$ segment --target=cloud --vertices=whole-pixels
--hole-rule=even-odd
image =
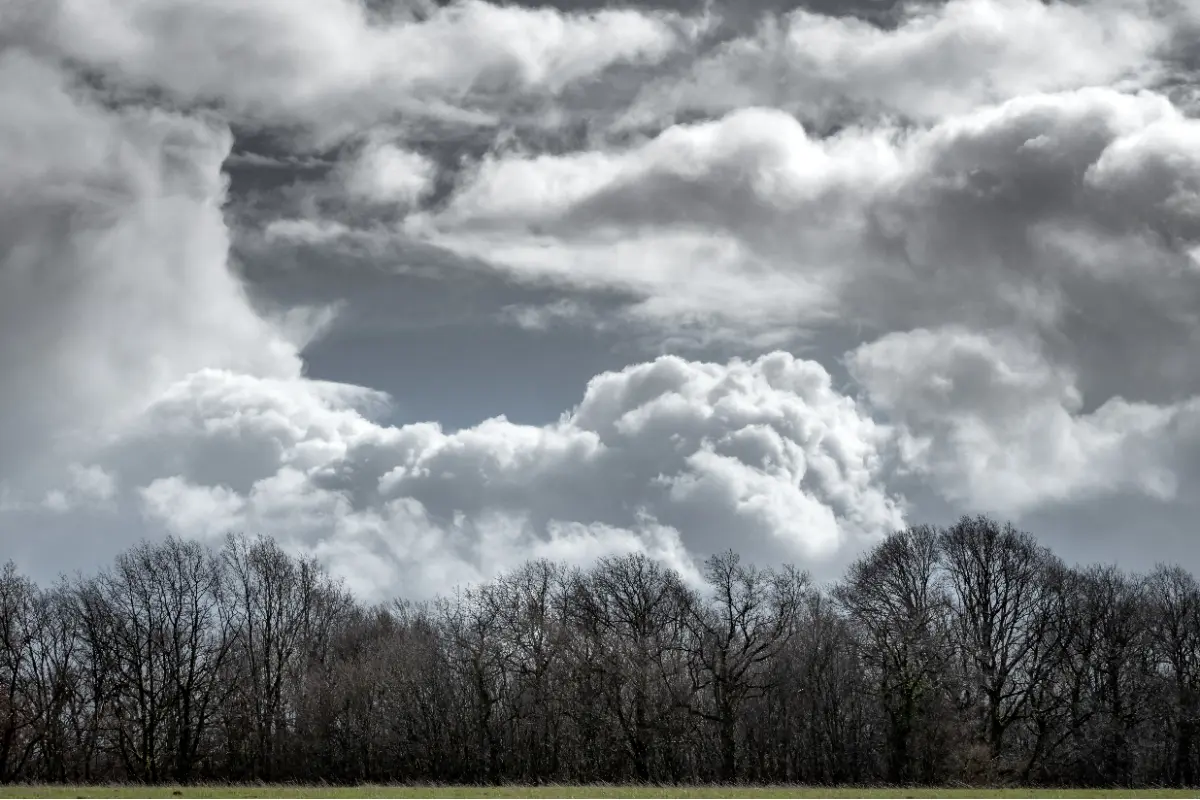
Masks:
[[[280,155],[268,155],[247,151],[231,153],[225,160],[224,164],[228,167],[246,167],[262,169],[287,170],[323,170],[330,166],[332,162],[312,156]]]
[[[113,501],[117,497],[118,485],[115,477],[97,465],[84,466],[76,464],[70,466],[71,484],[65,489],[53,490],[46,495],[42,503],[49,509],[60,512],[74,509],[91,507],[101,509],[111,509]]]
[[[93,464],[86,466],[75,463],[67,467],[67,484],[47,490],[39,501],[30,501],[8,487],[0,487],[0,512],[26,512],[47,511],[58,514],[81,510],[91,512],[114,512],[119,485],[116,477],[101,467]]]
[[[283,218],[271,221],[263,228],[263,237],[268,243],[281,242],[292,242],[311,245],[316,245],[336,241],[355,233],[350,227],[343,223],[331,220],[317,219],[293,219]]]
[[[717,121],[672,127],[650,141],[627,148],[559,156],[496,155],[483,160],[441,212],[410,216],[404,230],[462,255],[480,259],[525,280],[547,281],[585,289],[619,289],[641,299],[640,316],[660,316],[673,325],[697,316],[718,320],[732,318],[766,327],[793,327],[797,318],[819,319],[831,313],[836,288],[845,273],[846,245],[862,235],[861,198],[900,167],[888,132],[813,140],[793,117],[773,109],[744,109]]]
[[[969,507],[1015,515],[1046,503],[1082,500],[1109,493],[1132,490],[1162,500],[1172,499],[1178,489],[1177,462],[1172,453],[1182,428],[1193,432],[1185,446],[1195,450],[1200,398],[1169,407],[1110,398],[1090,413],[1082,413],[1083,401],[1071,369],[1049,361],[1030,343],[997,331],[989,335],[958,328],[893,333],[856,349],[848,358],[849,370],[866,391],[872,403],[901,426],[901,451],[907,464],[930,477],[947,499]]]
[[[60,72],[15,50],[0,55],[0,183],[0,408],[0,482],[18,483],[24,476],[82,459],[146,407],[169,385],[198,369],[211,365],[264,376],[299,375],[300,363],[295,346],[252,308],[240,283],[227,268],[228,237],[221,210],[226,188],[218,168],[231,147],[225,127],[168,113],[132,108],[111,111],[88,99]]]
[[[1200,395],[1200,261],[1200,125],[1157,93],[1088,89],[1020,97],[951,117],[925,130],[853,129],[816,139],[792,116],[775,109],[741,109],[715,121],[673,126],[645,143],[599,152],[552,156],[499,155],[486,159],[441,212],[412,219],[410,229],[524,279],[629,291],[643,319],[652,314],[666,331],[699,317],[753,334],[782,329],[835,330],[857,325],[860,336],[883,336],[851,359],[873,399],[905,424],[910,460],[942,495],[959,503],[1017,512],[1103,493],[1129,491],[1170,498],[1191,471],[1173,454],[1173,440]],[[939,368],[965,394],[949,407],[925,391]],[[930,371],[921,365],[939,353],[950,360]],[[911,378],[882,369],[900,363]]]
[[[842,296],[845,309],[885,331],[953,324],[979,329],[1014,326],[1035,336],[1053,359],[1076,368],[1084,394],[1100,399],[1117,395],[1155,402],[1174,402],[1200,391],[1195,365],[1200,278],[1191,254],[1200,233],[1197,197],[1199,151],[1189,146],[1200,127],[1157,94],[1093,89],[1021,98],[941,124],[910,144],[903,176],[873,198],[867,210],[872,229],[867,242],[877,256]]]
[[[522,304],[511,304],[502,308],[498,318],[526,330],[545,331],[559,324],[584,322],[601,327],[606,322],[599,318],[594,310],[572,299],[564,298],[549,303],[540,305]]]
[[[1195,256],[1199,231],[1197,124],[1158,94],[1084,89],[1022,97],[945,120],[926,131],[849,128],[834,136],[814,139],[794,117],[775,109],[742,109],[715,121],[673,126],[647,142],[619,149],[559,156],[496,155],[485,160],[440,213],[410,217],[405,230],[525,280],[628,291],[667,328],[697,316],[747,330],[814,329],[849,323],[877,332],[943,324],[1025,327],[1042,337],[1053,351],[1083,361],[1085,388],[1093,389],[1092,363],[1120,351],[1124,374],[1099,391],[1168,392],[1200,391],[1182,365],[1194,363],[1200,282]]]
[[[451,433],[430,422],[389,428],[370,421],[353,406],[374,398],[314,382],[258,379],[216,371],[201,372],[178,384],[143,418],[142,426],[107,456],[140,491],[146,515],[176,532],[204,537],[243,529],[274,534],[297,547],[335,555],[347,575],[378,568],[409,592],[429,594],[451,582],[473,580],[531,557],[548,556],[581,563],[598,553],[643,550],[688,566],[690,559],[735,545],[744,552],[820,563],[903,523],[903,502],[880,486],[889,432],[861,414],[852,400],[836,393],[822,367],[779,352],[750,362],[702,363],[667,357],[594,378],[579,405],[549,426],[516,425],[501,417]]]
[[[1165,12],[1139,0],[1102,0],[1084,5],[1036,0],[954,0],[939,4],[911,3],[903,7],[898,26],[889,29],[863,19],[819,14],[803,9],[765,18],[754,36],[732,39],[699,59],[682,77],[670,75],[649,84],[618,124],[623,127],[657,125],[687,114],[719,115],[741,107],[769,105],[787,110],[823,128],[867,115],[894,115],[929,123],[1023,95],[1118,83],[1123,80],[1147,86],[1159,80],[1162,66],[1155,56],[1166,55],[1181,14]]]
[[[135,499],[143,530],[211,537],[233,530],[268,533],[324,559],[365,594],[426,595],[542,555],[582,563],[602,553],[644,551],[694,573],[693,558],[732,545],[752,559],[831,565],[907,519],[893,466],[957,506],[1016,514],[1102,496],[1140,495],[1176,503],[1200,468],[1200,123],[1186,112],[1187,41],[1197,19],[1183,4],[1104,0],[1087,5],[989,0],[906,5],[887,26],[799,10],[766,18],[752,34],[708,46],[729,31],[702,17],[628,8],[582,13],[471,1],[370,10],[351,0],[235,2],[231,0],[20,0],[0,9],[0,508],[67,521],[77,512],[119,517]],[[389,397],[367,388],[310,379],[302,353],[334,323],[350,262],[434,276],[451,294],[477,269],[508,281],[555,286],[554,303],[527,304],[515,293],[479,306],[481,318],[551,334],[565,324],[593,326],[626,346],[657,329],[656,347],[689,351],[598,374],[558,421],[526,426],[498,417],[455,431],[433,422],[388,425]],[[448,392],[483,395],[482,377],[440,366],[394,377],[393,387],[446,381]],[[823,357],[849,350],[842,369],[770,350],[802,339]],[[302,309],[280,299],[323,292],[330,302]],[[702,352],[717,343],[745,361]]]
[[[344,193],[351,198],[371,203],[395,204],[401,206],[412,206],[431,190],[436,173],[436,165],[427,157],[387,142],[371,142],[363,148],[354,161],[343,166]]]
[[[132,88],[153,87],[184,103],[215,102],[238,121],[297,126],[322,141],[331,141],[402,114],[425,114],[476,122],[489,120],[489,98],[559,92],[571,84],[595,76],[616,63],[658,62],[697,33],[697,24],[670,13],[617,9],[584,14],[466,0],[432,9],[398,6],[391,18],[372,18],[356,0],[313,0],[302,4],[281,0],[247,3],[231,0],[54,0],[27,15],[38,23],[44,48],[104,73],[112,80]]]

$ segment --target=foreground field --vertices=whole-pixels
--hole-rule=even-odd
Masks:
[[[286,785],[256,786],[26,786],[0,786],[0,797],[51,798],[326,798],[574,798],[960,798],[1082,798],[1197,797],[1196,791],[1180,790],[1119,791],[1115,790],[947,789],[845,787],[833,788],[786,786],[760,787],[675,787],[598,785],[582,786],[504,786],[500,787],[442,786],[369,786],[347,787]]]

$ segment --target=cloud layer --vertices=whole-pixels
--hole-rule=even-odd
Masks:
[[[386,15],[371,15],[357,0],[316,0],[302,4],[278,0],[248,4],[230,0],[53,0],[26,6],[24,24],[41,37],[44,49],[101,71],[125,88],[161,90],[178,103],[214,102],[239,121],[294,126],[317,141],[332,141],[402,114],[430,115],[479,125],[494,122],[505,101],[528,94],[553,95],[618,63],[656,63],[700,32],[699,24],[668,13],[609,9],[585,15],[468,0],[440,6],[430,3],[399,3]]]
[[[935,122],[985,105],[1035,93],[1121,83],[1144,85],[1162,79],[1159,58],[1170,51],[1174,33],[1187,17],[1185,10],[1133,0],[1100,0],[1085,5],[1035,0],[950,0],[946,3],[901,5],[895,27],[888,29],[855,16],[835,17],[800,8],[783,15],[764,17],[753,35],[730,40],[698,59],[684,74],[649,83],[624,117],[623,124],[635,124],[683,113],[723,114],[747,106],[777,106],[819,125],[850,121],[861,115],[896,115],[916,121]]]
[[[606,552],[645,551],[692,571],[694,558],[732,545],[750,557],[832,565],[921,511],[918,495],[935,496],[953,509],[1018,515],[1132,494],[1174,507],[1192,495],[1200,462],[1200,125],[1192,111],[1196,10],[1186,3],[961,0],[897,6],[892,13],[834,16],[806,8],[748,14],[718,3],[692,15],[633,6],[586,12],[468,0],[369,7],[351,0],[240,3],[229,0],[45,0],[0,9],[0,469],[0,515],[104,514],[151,533],[215,536],[232,529],[270,533],[324,558],[365,594],[427,594],[539,555],[580,562]],[[407,384],[486,398],[487,387],[450,364],[393,379],[397,395],[309,376],[305,349],[352,314],[343,281],[364,266],[384,279],[422,273],[448,297],[468,278],[498,286],[489,325],[553,335],[571,325],[625,341],[630,366],[597,374],[560,418],[519,425],[499,416],[466,427],[394,419]],[[312,306],[288,300],[301,258],[323,290]],[[553,299],[514,303],[509,293],[536,290]]]

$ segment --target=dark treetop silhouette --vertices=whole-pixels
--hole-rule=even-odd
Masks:
[[[39,589],[9,564],[0,573],[0,780],[35,782],[249,780],[288,781],[540,782],[1019,783],[1121,786],[1196,783],[1200,685],[1200,586],[1178,566],[1135,577],[1110,567],[1068,568],[1027,534],[985,517],[964,518],[948,529],[918,526],[895,533],[851,566],[841,584],[823,590],[793,568],[754,568],[728,552],[706,561],[703,587],[690,587],[673,571],[640,555],[602,559],[586,571],[541,561],[431,603],[364,608],[314,561],[292,557],[271,540],[230,536],[219,550],[176,539],[134,547],[98,574]]]

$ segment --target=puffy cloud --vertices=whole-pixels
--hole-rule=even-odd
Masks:
[[[847,245],[861,238],[866,222],[862,214],[863,199],[902,167],[890,134],[853,132],[823,140],[812,139],[792,116],[774,109],[744,109],[717,121],[672,127],[650,141],[622,149],[559,156],[506,154],[485,159],[440,213],[410,216],[405,229],[461,254],[483,259],[526,280],[548,280],[583,288],[619,288],[642,299],[642,315],[659,315],[675,323],[693,316],[728,317],[768,327],[791,327],[800,315],[814,321],[831,312],[837,286],[846,274]]]
[[[821,562],[902,523],[902,502],[880,486],[889,432],[862,415],[853,401],[837,393],[821,366],[779,352],[751,362],[703,363],[667,357],[594,378],[579,405],[552,425],[516,425],[500,417],[453,433],[429,423],[390,427],[371,422],[354,407],[374,399],[313,382],[258,379],[215,371],[202,372],[177,385],[143,418],[142,427],[108,455],[141,490],[145,514],[179,533],[207,536],[240,529],[273,533],[293,545],[329,555],[347,575],[358,575],[363,588],[431,593],[450,582],[473,580],[531,557],[552,557],[582,563],[599,553],[642,550],[693,570],[690,559],[734,545],[747,554]]]
[[[431,190],[436,173],[436,165],[427,157],[386,142],[371,142],[360,152],[355,160],[343,167],[343,180],[345,192],[349,197],[372,203],[380,203],[412,206]]]
[[[794,117],[777,109],[747,108],[732,113],[719,120],[672,127],[650,140],[621,151],[526,157],[517,154],[485,159],[440,218],[447,223],[478,227],[501,224],[534,223],[569,227],[592,223],[650,227],[664,225],[718,226],[771,225],[795,203],[836,202],[838,189],[887,179],[898,167],[888,133],[873,136],[862,132],[820,140],[812,138]]]
[[[850,327],[885,337],[854,355],[858,374],[880,406],[897,414],[909,434],[910,458],[938,490],[954,501],[1019,511],[1098,493],[1131,490],[1169,498],[1189,468],[1171,452],[1200,390],[1200,275],[1196,254],[1200,249],[1200,125],[1159,94],[1092,89],[1020,97],[947,119],[925,130],[854,129],[818,140],[780,110],[743,109],[714,121],[675,126],[647,142],[599,153],[530,157],[511,155],[487,159],[443,211],[412,220],[410,229],[527,279],[623,289],[638,298],[637,315],[656,315],[666,330],[701,314],[749,332],[797,327],[817,331]],[[926,403],[924,361],[906,352],[946,355],[947,379],[963,393],[953,406]],[[996,346],[989,331],[1008,331],[1016,338]],[[881,368],[902,363],[909,379]]]
[[[1132,489],[1163,500],[1173,498],[1178,486],[1171,446],[1182,428],[1195,432],[1200,418],[1200,399],[1168,407],[1129,402],[1117,396],[1087,414],[1071,368],[1049,362],[1032,344],[998,331],[988,335],[959,328],[897,332],[855,349],[848,359],[851,372],[867,392],[873,404],[902,426],[901,452],[908,465],[930,476],[947,498],[967,506],[1005,513],[1019,513],[1047,502],[1077,501],[1100,494]],[[1193,434],[1189,445],[1193,450],[1198,442]]]
[[[1095,89],[1022,98],[939,125],[912,143],[904,176],[872,199],[870,248],[879,256],[844,295],[845,307],[877,327],[894,330],[951,323],[976,328],[1016,326],[1037,338],[1054,360],[1074,366],[1084,394],[1172,403],[1199,391],[1195,344],[1200,333],[1195,312],[1200,299],[1200,275],[1190,254],[1200,233],[1196,204],[1198,152],[1188,146],[1200,130],[1200,123],[1185,117],[1160,95]]]
[[[113,111],[87,99],[58,71],[17,51],[0,52],[0,197],[0,420],[0,483],[15,483],[44,467],[57,471],[105,440],[175,381],[207,365],[262,375],[299,375],[296,346],[252,308],[240,283],[227,268],[228,237],[221,210],[226,186],[218,169],[231,144],[226,128],[191,118],[133,108]]]
[[[667,327],[700,314],[748,329],[828,327],[834,319],[882,332],[944,323],[1024,326],[1043,337],[1054,350],[1086,362],[1081,379],[1092,390],[1091,363],[1121,352],[1126,391],[1197,391],[1179,367],[1194,358],[1199,280],[1194,254],[1197,243],[1197,124],[1158,94],[1087,89],[1023,97],[946,120],[926,131],[850,129],[816,140],[792,116],[775,109],[743,109],[716,121],[674,126],[648,142],[606,152],[550,156],[503,155],[487,159],[440,213],[409,218],[407,230],[528,280],[552,280],[579,288],[619,288],[639,298],[641,314],[657,314]]]
[[[239,119],[305,127],[322,139],[337,138],[401,113],[431,113],[468,122],[487,121],[470,107],[487,104],[487,98],[527,92],[556,93],[619,62],[654,62],[662,59],[696,33],[698,24],[670,14],[624,9],[583,14],[465,0],[433,9],[400,5],[389,18],[371,17],[358,0],[313,0],[302,4],[281,0],[247,3],[231,0],[54,0],[30,5],[17,19],[40,34],[42,47],[96,69],[129,86],[158,88],[185,102],[215,101]]]

